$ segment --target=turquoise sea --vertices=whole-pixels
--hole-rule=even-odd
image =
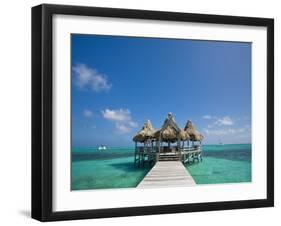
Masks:
[[[137,186],[137,185],[149,171],[151,167],[147,165],[143,168],[134,167],[134,147],[109,148],[105,151],[99,151],[95,148],[76,148],[78,147],[72,149],[72,159],[71,182],[71,186],[72,190],[96,189],[119,188],[132,188]],[[197,184],[235,183],[244,182],[251,182],[251,144],[227,144],[223,145],[203,145],[203,162],[186,165],[186,167],[194,179]]]

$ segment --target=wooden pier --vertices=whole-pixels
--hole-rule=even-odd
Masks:
[[[181,187],[192,186],[196,185],[196,184],[192,177],[184,166],[182,162],[180,161],[157,161],[153,168],[150,171],[138,185],[137,188],[148,188],[169,187]]]

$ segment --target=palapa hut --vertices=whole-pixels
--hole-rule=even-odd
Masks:
[[[201,152],[201,142],[203,139],[203,135],[198,132],[195,128],[190,120],[187,123],[184,129],[181,129],[177,124],[171,112],[168,115],[164,122],[162,126],[159,130],[155,130],[152,126],[150,121],[145,122],[141,130],[133,137],[133,141],[135,141],[135,163],[144,164],[144,162],[167,161],[173,161],[180,160],[184,163],[189,162],[190,158],[199,160],[200,157],[202,161]],[[196,141],[200,142],[200,145],[194,145],[195,140]],[[189,145],[189,140],[192,141],[192,146]],[[138,143],[143,144],[138,147]],[[184,144],[187,142],[187,145]]]
[[[140,131],[133,137],[133,139],[135,142],[139,142],[143,143],[149,139],[153,138],[155,131],[155,130],[152,125],[150,121],[151,120],[147,120],[144,124],[144,125]]]
[[[133,141],[135,141],[135,144],[137,148],[137,143],[143,143],[144,147],[153,146],[153,141],[155,130],[152,125],[150,121],[151,120],[146,120],[148,121],[144,123],[144,125],[140,131],[133,137]]]
[[[177,124],[172,114],[173,113],[169,113],[165,120],[162,126],[159,130],[155,130],[151,123],[149,119],[144,125],[138,133],[133,137],[133,141],[134,141],[136,145],[136,149],[143,150],[153,150],[157,152],[161,152],[162,151],[167,152],[171,151],[172,152],[176,150],[186,150],[195,147],[193,143],[197,141],[201,143],[203,139],[203,135],[197,131],[190,120],[188,120],[186,125],[184,129],[181,129]],[[192,141],[192,147],[189,146],[189,141]],[[141,143],[142,145],[138,147],[138,143]],[[172,146],[170,145],[176,143],[176,145]],[[153,144],[156,142],[156,145]]]
[[[194,142],[198,141],[201,145],[201,142],[203,139],[204,138],[202,134],[195,129],[197,128],[195,128],[190,120],[188,120],[184,129],[184,131],[185,131],[189,134],[190,138],[191,141]]]

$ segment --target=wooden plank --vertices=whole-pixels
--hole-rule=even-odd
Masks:
[[[147,188],[168,187],[176,187],[191,186],[195,186],[196,184],[194,180],[190,174],[184,166],[181,161],[160,161],[155,164],[155,165],[145,177],[138,185],[137,188]]]

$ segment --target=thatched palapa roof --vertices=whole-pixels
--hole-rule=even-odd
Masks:
[[[184,129],[184,131],[185,131],[189,134],[191,142],[192,141],[202,141],[204,137],[203,136],[201,133],[199,133],[193,125],[191,121],[189,120],[188,120],[186,125]]]
[[[189,140],[194,141],[202,141],[204,137],[201,133],[197,131],[190,120],[188,120],[186,125],[184,129],[179,128],[172,114],[173,113],[168,113],[168,115],[164,122],[163,126],[158,130],[156,131],[153,127],[150,121],[145,122],[144,125],[140,131],[133,137],[133,141],[138,142],[144,143],[149,139],[167,142],[171,142],[173,143],[179,141],[185,141]]]
[[[152,125],[150,121],[151,120],[146,120],[148,121],[144,123],[144,125],[140,131],[133,137],[133,141],[138,142],[144,142],[148,139],[150,139],[154,137],[155,130]]]
[[[163,125],[161,129],[155,132],[154,137],[157,140],[162,140],[166,142],[175,142],[179,140],[187,140],[189,139],[189,135],[184,131],[178,127],[174,118],[170,112],[165,120]]]
[[[190,138],[189,134],[185,131],[181,129],[179,136],[179,137],[181,141],[185,141],[190,140]]]

